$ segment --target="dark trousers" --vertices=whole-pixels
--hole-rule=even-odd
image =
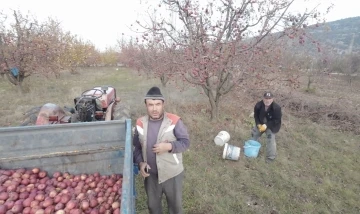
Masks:
[[[145,179],[144,183],[145,189],[147,196],[147,201],[148,207],[150,214],[162,214],[162,205],[161,201],[162,199],[162,195],[165,194],[167,202],[168,208],[170,214],[183,214],[182,205],[182,189],[183,185],[184,171],[178,175],[160,184],[158,182],[158,176],[154,174],[150,174],[150,176]]]

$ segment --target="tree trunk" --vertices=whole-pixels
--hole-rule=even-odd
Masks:
[[[168,76],[167,78],[165,74],[162,74],[160,77],[161,82],[163,87],[166,87],[166,85],[169,80]]]
[[[20,76],[15,77],[9,72],[7,73],[6,74],[7,78],[10,82],[12,84],[17,87],[20,93],[23,94],[24,94],[24,90],[22,85],[24,78],[20,73]]]
[[[22,95],[24,94],[24,90],[22,84],[22,82],[18,82],[17,86],[19,91]]]
[[[313,81],[312,82],[311,75],[308,76],[307,90],[308,91],[312,90],[310,88]]]
[[[348,76],[347,79],[348,77],[348,82],[351,88],[352,84],[352,78],[351,74],[346,75]]]
[[[12,75],[9,71],[8,73],[6,73],[7,78],[12,84],[16,86],[17,84],[18,86],[18,83],[17,78],[16,78],[13,76]]]
[[[211,115],[210,119],[211,121],[219,119],[218,118],[219,114],[218,107],[218,103],[216,102],[212,104],[211,100],[210,102],[211,106]]]
[[[211,121],[216,120],[218,119],[219,113],[218,107],[219,101],[219,96],[214,96],[214,95],[211,91],[207,91],[206,94],[208,96],[211,109],[210,108],[211,112],[210,119]]]
[[[73,66],[74,67],[70,67],[70,74],[74,75],[78,74],[78,73],[75,67]]]

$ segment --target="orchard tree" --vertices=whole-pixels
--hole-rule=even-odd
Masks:
[[[167,47],[159,47],[155,45],[139,45],[137,54],[135,58],[136,62],[136,68],[140,71],[144,71],[148,77],[157,78],[159,79],[165,88],[170,79],[174,78],[178,75],[180,75],[178,66],[180,66],[176,62],[178,55],[178,51],[174,49]]]
[[[343,67],[344,73],[346,76],[349,83],[349,86],[352,87],[353,81],[355,76],[359,75],[360,69],[360,54],[358,53],[349,53],[351,54],[346,54],[343,58],[345,66]]]
[[[95,45],[92,45],[94,44],[88,42],[87,45],[88,45],[87,50],[87,54],[84,64],[85,62],[85,66],[96,66],[100,64],[101,60],[101,55],[100,51],[96,49]]]
[[[352,39],[349,45],[347,60],[347,66],[346,71],[350,85],[351,87],[352,85],[353,76],[358,74],[360,70],[360,57],[359,53],[353,53],[353,50],[352,52],[355,36],[355,34],[353,34],[352,37]]]
[[[181,74],[177,72],[179,64],[175,63],[177,57],[179,57],[179,52],[171,47],[164,47],[162,44],[158,45],[155,43],[139,43],[139,39],[135,39],[136,42],[134,44],[132,41],[126,42],[122,39],[119,43],[120,51],[120,62],[124,64],[128,67],[132,68],[138,71],[139,75],[144,74],[149,78],[159,78],[164,88],[169,81],[169,80]]]
[[[136,69],[139,73],[143,73],[149,78],[156,78],[156,75],[153,73],[157,65],[153,62],[160,60],[158,53],[160,51],[151,47],[145,47],[145,45],[138,44],[134,47],[136,47],[136,52],[132,53],[135,55],[131,61],[132,61],[131,66]]]
[[[139,44],[137,38],[135,43],[132,38],[130,41],[126,42],[123,40],[119,42],[120,52],[119,58],[120,62],[124,64],[125,66],[133,69],[137,71],[139,75],[143,74],[149,78],[157,78],[153,73],[155,64],[155,61],[159,60],[157,50],[152,47],[143,44]]]
[[[118,64],[119,60],[119,52],[113,47],[107,47],[106,50],[100,53],[101,60],[101,64],[108,66],[116,66]]]
[[[3,53],[4,46],[3,41],[3,36],[5,33],[5,29],[4,22],[6,19],[6,17],[4,15],[0,13],[0,74],[3,79],[5,75],[7,72],[6,68],[7,69],[5,61],[5,57]]]
[[[289,40],[283,40],[284,44],[279,46],[282,48],[283,52],[282,56],[280,58],[281,69],[286,73],[290,73],[294,74],[296,82],[299,84],[299,78],[306,76],[308,80],[307,81],[306,91],[312,92],[314,88],[310,87],[314,84],[320,79],[321,79],[328,75],[329,63],[332,58],[333,52],[331,47],[323,43],[316,38],[309,32],[303,30],[301,35],[300,40],[291,39]],[[309,26],[305,27],[308,29],[312,29],[320,27],[318,23],[317,25]],[[306,40],[309,42],[307,43],[301,40]]]
[[[63,48],[60,59],[60,64],[63,69],[69,69],[72,73],[76,73],[77,67],[88,66],[92,66],[96,65],[100,63],[100,53],[96,49],[94,45],[90,42],[85,42],[81,39],[74,35],[73,36],[70,32],[66,32],[68,33],[63,34],[62,38],[63,44]]]
[[[178,59],[179,55],[180,52],[176,49],[171,47],[166,47],[159,53],[160,59],[159,59],[153,62],[156,65],[154,71],[153,71],[156,76],[159,77],[162,84],[165,87],[169,80],[175,78],[184,73],[178,72],[181,70],[180,65],[181,64],[176,63]],[[162,63],[157,63],[160,62]]]
[[[0,35],[0,52],[2,56],[1,62],[3,70],[9,81],[14,85],[18,86],[22,93],[22,82],[28,77],[35,73],[39,73],[44,75],[57,74],[59,66],[56,62],[61,50],[62,45],[58,38],[59,30],[59,23],[50,19],[47,22],[41,23],[27,15],[23,15],[18,11],[13,11],[12,18],[13,22],[11,23],[9,28],[3,28]]]
[[[89,42],[85,42],[68,32],[65,33],[61,27],[59,22],[53,19],[49,18],[45,22],[40,22],[28,14],[24,15],[18,11],[14,11],[10,15],[0,14],[2,18],[0,25],[0,51],[1,55],[0,60],[2,76],[6,76],[9,81],[14,85],[18,86],[22,93],[22,84],[25,79],[35,73],[47,76],[54,75],[59,76],[62,69],[74,69],[79,66],[86,66],[98,63],[100,59],[99,54],[94,45]],[[5,26],[5,21],[9,22]]]
[[[139,49],[134,43],[132,39],[129,40],[131,41],[126,42],[123,38],[120,42],[119,40],[118,43],[120,49],[120,53],[119,58],[120,62],[124,64],[127,67],[131,68],[135,68],[137,63],[135,59],[139,54]]]
[[[315,10],[306,10],[301,14],[292,14],[289,9],[295,0],[226,0],[210,1],[205,5],[200,4],[199,1],[185,0],[162,0],[159,5],[159,9],[150,14],[147,21],[136,21],[144,31],[140,42],[160,46],[165,50],[173,50],[173,54],[167,55],[169,60],[158,60],[157,65],[165,67],[170,63],[174,66],[173,74],[179,75],[184,81],[202,88],[204,93],[208,98],[211,108],[211,119],[218,118],[218,109],[221,97],[239,86],[244,86],[248,84],[261,84],[263,88],[267,87],[266,83],[273,84],[277,79],[291,84],[292,80],[284,81],[275,74],[278,70],[278,60],[282,53],[278,40],[285,37],[299,40],[300,45],[305,42],[304,34],[307,23],[311,18],[319,22],[320,13]]]

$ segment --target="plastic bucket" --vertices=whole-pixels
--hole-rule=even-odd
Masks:
[[[214,139],[215,144],[219,146],[222,146],[230,140],[230,134],[228,132],[224,131],[220,131],[216,137]]]
[[[257,141],[251,140],[249,140],[245,142],[244,149],[244,155],[248,157],[255,157],[255,159],[258,155],[259,151],[261,147],[261,144]]]
[[[227,143],[226,142],[224,147],[223,154],[223,159],[234,160],[238,160],[240,155],[240,149],[241,151],[240,147],[237,147],[233,145],[231,145]]]

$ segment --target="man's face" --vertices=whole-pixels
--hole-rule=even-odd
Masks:
[[[271,105],[273,101],[273,98],[263,98],[264,105],[267,107]]]
[[[152,120],[158,120],[162,118],[164,111],[164,102],[161,100],[157,100],[147,99],[146,102],[147,112],[149,116]]]

